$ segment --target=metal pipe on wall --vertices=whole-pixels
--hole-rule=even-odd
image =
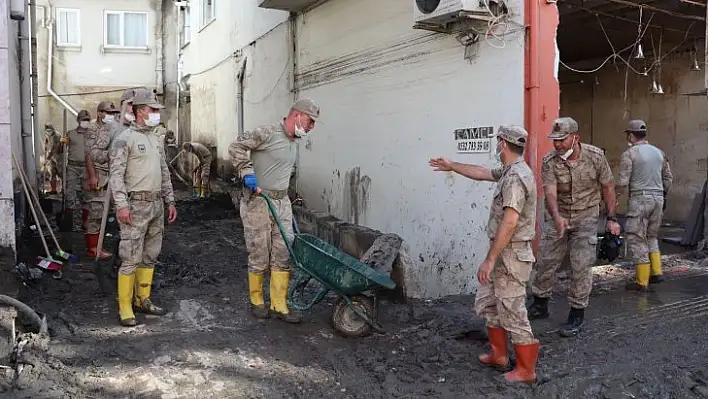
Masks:
[[[43,135],[39,134],[40,128],[39,129],[38,111],[37,107],[38,103],[38,95],[37,44],[36,9],[37,6],[35,1],[28,1],[29,12],[30,48],[30,73],[31,95],[31,110],[33,131],[32,129],[34,148],[35,171],[41,171],[40,156],[43,152]],[[38,183],[43,182],[43,178],[40,178],[39,172],[34,179]]]
[[[238,78],[238,92],[237,97],[239,110],[238,111],[238,135],[242,134],[244,131],[244,82],[246,66],[247,61],[247,57],[244,56],[242,61],[240,70],[237,76]]]
[[[50,5],[49,10],[50,15],[48,18],[48,22],[47,26],[48,34],[47,57],[47,92],[76,117],[78,116],[78,112],[69,104],[58,95],[52,88],[52,83],[53,61],[54,39],[53,35],[54,31],[53,27],[54,23],[52,15],[54,7]]]
[[[29,177],[36,177],[37,173],[35,165],[35,160],[31,108],[31,89],[30,72],[31,68],[30,47],[29,16],[22,21],[18,22],[17,36],[18,44],[18,75],[20,82],[20,103],[21,123],[20,127],[21,131],[22,156],[23,166]],[[36,178],[30,178],[31,189],[36,191],[37,187]]]

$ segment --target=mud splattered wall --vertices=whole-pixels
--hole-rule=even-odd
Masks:
[[[127,87],[141,86],[162,91],[159,74],[162,65],[158,63],[161,50],[161,0],[125,0],[116,5],[116,2],[91,0],[54,0],[50,1],[40,0],[37,7],[38,66],[39,106],[40,113],[39,118],[40,130],[47,123],[52,123],[57,129],[61,128],[63,107],[47,93],[48,20],[56,20],[56,7],[81,11],[78,18],[80,26],[80,43],[75,46],[54,46],[52,83],[53,90],[76,109],[88,109],[95,118],[96,107],[101,100],[112,100],[118,105],[122,89]],[[104,46],[104,10],[129,11],[147,13],[147,47],[139,49],[117,48],[108,48]],[[69,113],[69,129],[76,126],[75,118]]]
[[[503,49],[482,42],[477,58],[471,63],[463,59],[464,49],[453,36],[413,30],[412,4],[410,0],[364,1],[331,0],[298,18],[296,28],[297,70],[295,82],[299,97],[309,97],[320,103],[323,122],[313,130],[301,149],[298,190],[310,207],[328,212],[341,219],[402,236],[409,247],[418,289],[408,293],[414,297],[434,297],[475,291],[477,283],[474,274],[489,247],[485,231],[494,185],[432,171],[427,164],[430,157],[445,156],[462,162],[494,165],[493,152],[463,155],[456,152],[454,129],[508,123],[523,124],[524,51],[518,37],[511,37]],[[511,1],[515,17],[523,21],[521,1]]]
[[[647,122],[649,130],[649,140],[663,150],[669,158],[674,175],[674,184],[667,201],[666,219],[684,221],[688,214],[695,194],[700,191],[708,173],[706,167],[708,159],[708,102],[704,96],[687,96],[679,94],[703,89],[704,71],[691,71],[692,59],[690,52],[668,56],[664,61],[660,81],[666,94],[658,95],[649,93],[652,77],[645,77],[630,73],[627,83],[627,95],[624,101],[625,69],[618,65],[618,69],[608,66],[596,75],[591,74],[561,73],[561,114],[572,116],[578,120],[584,140],[605,149],[614,173],[616,177],[621,153],[628,148],[623,131],[629,119],[640,118]],[[620,212],[626,211],[626,198],[620,198]]]

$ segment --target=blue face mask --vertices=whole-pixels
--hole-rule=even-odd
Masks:
[[[502,149],[500,149],[502,143],[499,143],[496,148],[495,151],[495,158],[497,162],[501,163],[502,161],[501,157]]]

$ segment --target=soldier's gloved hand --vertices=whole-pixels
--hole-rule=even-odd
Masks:
[[[69,140],[68,136],[62,136],[60,140],[61,143],[64,144],[69,144]]]
[[[256,191],[257,187],[257,182],[255,174],[247,174],[243,179],[245,187],[253,191]]]

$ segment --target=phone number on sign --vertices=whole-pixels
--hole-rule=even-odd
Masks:
[[[457,151],[467,153],[481,153],[490,151],[490,139],[469,139],[467,140],[461,140],[457,141]]]

